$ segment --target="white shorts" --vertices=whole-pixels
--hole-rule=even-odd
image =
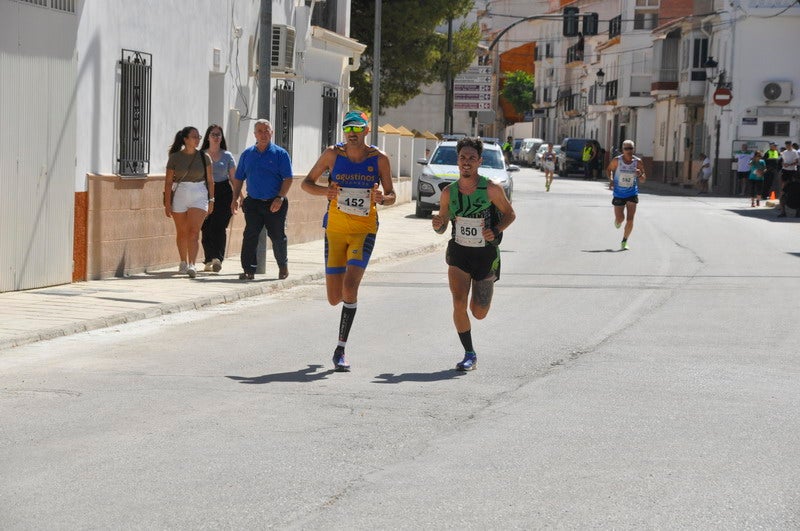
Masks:
[[[208,192],[205,182],[180,182],[173,194],[172,212],[181,213],[187,212],[191,208],[196,208],[208,212]]]
[[[551,172],[554,171],[555,167],[555,166],[554,162],[544,162],[544,169]]]

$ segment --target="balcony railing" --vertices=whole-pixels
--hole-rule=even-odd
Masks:
[[[612,18],[609,22],[609,39],[612,39],[617,36],[621,35],[622,25],[622,15]]]
[[[577,61],[583,61],[584,56],[584,52],[582,44],[579,48],[579,44],[575,44],[567,49],[566,60],[567,64]]]

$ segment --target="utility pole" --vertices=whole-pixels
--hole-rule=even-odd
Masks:
[[[259,57],[257,115],[259,119],[270,119],[271,85],[271,56],[272,34],[272,0],[261,0],[259,24]],[[267,241],[266,229],[262,228],[260,233],[256,252],[257,256],[257,265],[256,272],[263,275],[266,271]]]
[[[447,50],[448,57],[445,63],[446,72],[445,73],[445,94],[444,125],[443,132],[449,134],[453,134],[453,86],[452,63],[453,40],[452,29],[452,25],[453,21],[452,16],[448,16]]]
[[[375,11],[373,48],[373,63],[372,98],[371,105],[372,109],[371,124],[371,144],[377,146],[378,142],[379,113],[380,109],[380,77],[381,55],[381,30],[382,8],[382,0],[375,0]]]

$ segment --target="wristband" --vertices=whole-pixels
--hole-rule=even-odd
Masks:
[[[208,202],[215,202],[215,198],[213,197],[212,197],[208,199]]]

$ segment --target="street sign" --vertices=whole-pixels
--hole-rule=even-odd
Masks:
[[[714,103],[720,106],[725,106],[731,102],[732,98],[732,93],[729,89],[723,88],[717,88],[713,94],[713,99]]]
[[[464,102],[454,101],[454,110],[491,110],[491,102],[489,101],[484,102],[480,101],[472,101]]]
[[[486,92],[491,93],[491,84],[454,84],[454,92]]]
[[[491,93],[480,93],[476,92],[470,93],[466,93],[454,93],[454,102],[465,101],[491,101]]]

